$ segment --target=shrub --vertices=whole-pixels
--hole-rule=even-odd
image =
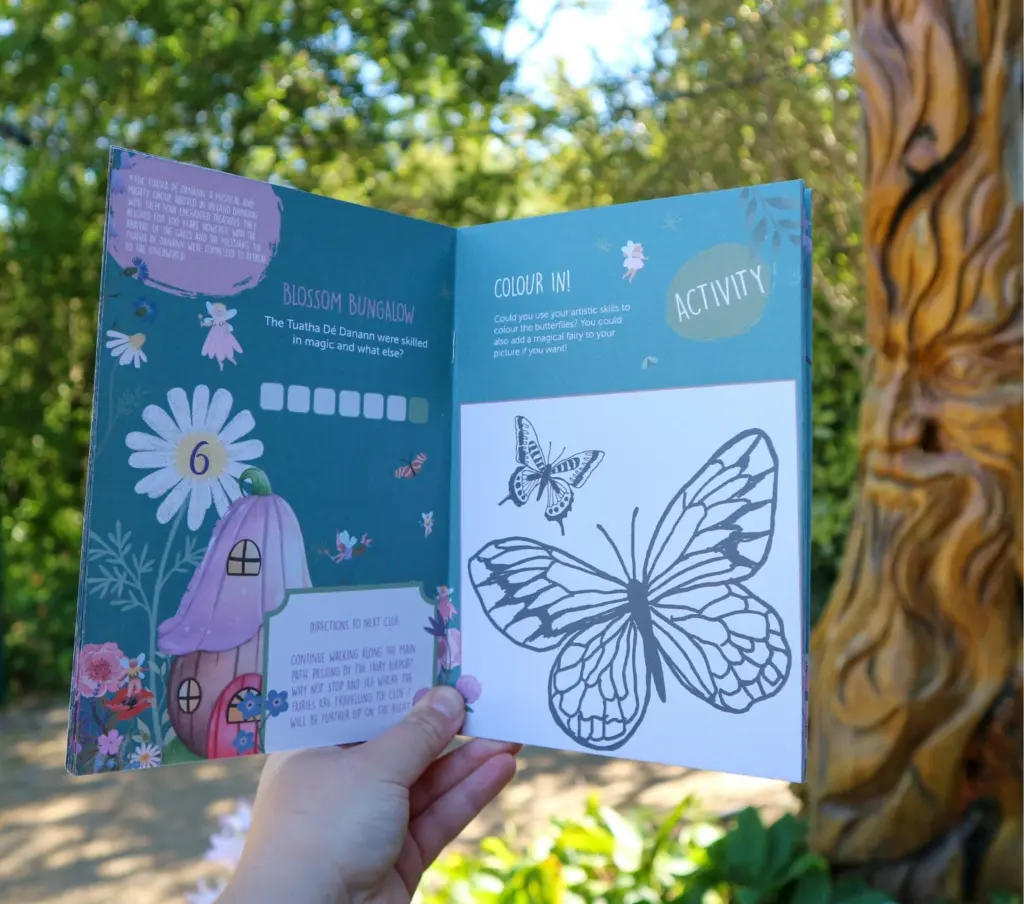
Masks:
[[[419,904],[674,904],[887,904],[892,899],[857,880],[832,881],[826,862],[806,848],[806,825],[789,814],[767,827],[753,808],[742,811],[728,828],[717,822],[693,818],[693,804],[686,800],[660,822],[644,819],[632,821],[591,799],[582,820],[555,820],[554,831],[523,850],[497,837],[483,839],[478,854],[451,854],[437,863],[426,876],[416,899]]]

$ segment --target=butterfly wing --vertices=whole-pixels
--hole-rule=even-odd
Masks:
[[[418,453],[412,460],[410,466],[413,473],[418,475],[422,469],[428,456],[424,453]]]
[[[547,459],[541,447],[535,430],[531,422],[525,416],[515,416],[516,450],[516,460],[519,465],[524,466],[538,472],[543,471],[547,464]]]
[[[583,486],[604,457],[604,452],[593,450],[573,454],[553,463],[549,474],[568,482],[572,487],[578,488]]]
[[[608,751],[620,748],[632,737],[644,718],[651,697],[651,676],[645,657],[645,650],[639,630],[627,610],[610,619],[593,623],[572,635],[558,655],[549,677],[549,705],[552,716],[565,733],[581,746],[597,751]]]
[[[554,463],[551,467],[547,487],[547,495],[545,509],[545,517],[550,521],[558,523],[564,534],[563,522],[571,510],[574,500],[573,488],[578,488],[584,485],[604,457],[604,452],[595,450],[573,454]]]
[[[628,609],[626,583],[559,549],[527,538],[514,537],[490,542],[469,560],[470,581],[487,617],[502,634],[521,647],[542,652],[562,645],[549,677],[549,706],[556,723],[579,745],[597,750],[613,750],[625,744],[641,723],[650,699],[650,679],[641,638]]]
[[[564,536],[564,527],[563,522],[571,510],[574,500],[573,490],[567,481],[552,477],[547,481],[545,507],[545,519],[558,524]]]
[[[511,501],[518,507],[522,507],[538,489],[542,478],[541,473],[546,466],[547,462],[532,424],[528,419],[522,416],[515,416],[516,460],[519,466],[509,476],[508,495],[501,502]]]
[[[536,651],[551,650],[564,642],[567,637],[593,624],[606,623],[621,615],[627,608],[626,584],[621,579],[605,573],[563,550],[528,538],[512,537],[489,542],[470,558],[468,566],[470,581],[486,615],[499,632],[518,645]]]
[[[687,690],[722,712],[744,713],[756,703],[774,696],[784,686],[791,670],[792,656],[780,616],[771,606],[739,583],[700,587],[666,597],[651,608],[654,636],[666,667]]]
[[[757,429],[742,432],[718,449],[674,498],[659,521],[644,565],[644,580],[648,589],[654,637],[666,668],[692,693],[721,711],[739,713],[776,694],[787,681],[793,658],[779,613],[740,583],[758,570],[769,555],[773,536],[777,495],[778,459],[768,435]]]
[[[767,558],[771,547],[777,501],[778,459],[768,434],[758,429],[751,429],[738,434],[719,448],[670,502],[657,525],[646,554],[642,576],[653,603],[663,593],[703,584],[719,584],[744,580],[756,572]]]
[[[395,470],[394,475],[395,477],[400,479],[407,478],[411,478],[413,475],[413,471],[409,465],[401,465]]]
[[[518,507],[522,507],[538,489],[541,481],[541,475],[528,466],[519,466],[514,470],[509,479],[508,488],[508,494],[502,502],[511,501]]]

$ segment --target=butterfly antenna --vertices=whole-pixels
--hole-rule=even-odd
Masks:
[[[637,506],[633,511],[631,526],[631,552],[632,578],[636,581],[636,523],[639,509]]]
[[[611,546],[619,563],[624,575],[629,576],[629,574],[622,556],[618,548],[603,525],[597,525],[597,529],[603,534],[605,538]]]

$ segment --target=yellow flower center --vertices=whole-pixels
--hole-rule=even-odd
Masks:
[[[221,476],[227,468],[228,456],[226,448],[216,434],[196,431],[183,435],[176,447],[174,457],[175,468],[184,477],[202,481],[212,480]]]
[[[129,343],[133,348],[137,350],[142,348],[146,341],[146,335],[141,333],[136,333],[128,338]]]

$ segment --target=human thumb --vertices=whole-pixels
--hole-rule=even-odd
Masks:
[[[430,690],[397,725],[359,748],[359,755],[367,762],[376,778],[410,787],[426,769],[446,748],[457,735],[465,716],[465,702],[461,694],[452,687],[441,685]]]

